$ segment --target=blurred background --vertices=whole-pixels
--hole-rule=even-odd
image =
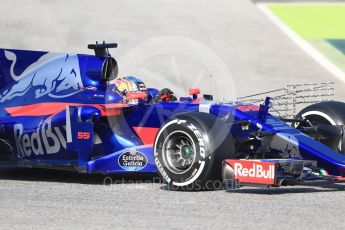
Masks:
[[[344,79],[323,66],[291,39],[264,11],[269,11],[285,25],[295,31],[302,39],[306,38],[316,48],[336,60],[336,64],[344,67],[337,44],[326,39],[337,39],[345,37],[341,19],[345,14],[345,8],[333,3],[331,7],[318,3],[301,4],[300,1],[282,1],[278,2],[241,0],[188,0],[162,0],[104,0],[94,1],[62,0],[58,1],[40,0],[2,0],[0,11],[0,47],[9,48],[42,50],[58,52],[93,53],[87,49],[87,44],[97,41],[117,42],[120,46],[110,52],[118,60],[120,75],[136,75],[146,82],[149,87],[169,87],[179,96],[186,94],[189,87],[200,87],[203,93],[214,93],[217,99],[228,99],[282,87],[288,84],[335,81],[337,90],[336,99],[344,99],[343,85]],[[262,5],[267,10],[263,10],[258,5]],[[332,34],[332,29],[340,32]],[[325,13],[321,13],[324,9],[329,10]]]

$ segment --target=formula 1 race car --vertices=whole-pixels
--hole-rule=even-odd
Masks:
[[[108,49],[117,47],[115,43],[97,43],[87,46],[95,51],[95,55],[73,54],[59,54],[46,52],[5,49],[0,49],[0,128],[1,162],[3,166],[9,165],[17,167],[35,167],[72,170],[85,173],[158,173],[171,188],[195,190],[213,189],[215,182],[239,183],[260,184],[271,186],[279,186],[285,184],[296,184],[309,181],[341,181],[345,173],[345,146],[344,137],[345,103],[332,101],[315,104],[304,109],[292,119],[280,118],[269,113],[270,103],[269,97],[260,105],[235,101],[231,102],[214,101],[212,95],[200,95],[200,89],[189,89],[189,96],[177,99],[172,90],[147,88],[144,82],[134,76],[118,77],[117,61],[109,54]]]

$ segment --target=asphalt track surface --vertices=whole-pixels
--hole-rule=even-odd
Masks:
[[[112,52],[119,62],[121,73],[136,74],[145,79],[148,84],[171,87],[180,94],[186,91],[188,85],[198,84],[203,89],[219,93],[221,97],[239,96],[282,87],[289,83],[335,81],[337,86],[337,99],[344,98],[343,83],[332,76],[309,57],[290,40],[250,1],[202,1],[198,0],[160,1],[156,0],[140,1],[34,1],[2,0],[0,10],[0,47],[87,53],[86,44],[98,40],[117,41],[120,47]],[[344,229],[345,185],[314,187],[294,187],[274,189],[263,189],[247,188],[231,192],[221,190],[210,192],[179,192],[167,191],[164,186],[151,176],[117,176],[112,179],[118,183],[107,186],[103,185],[103,177],[48,170],[19,170],[1,169],[0,174],[0,229],[7,229],[159,229],[251,229]]]

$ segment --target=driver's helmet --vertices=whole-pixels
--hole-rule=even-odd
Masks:
[[[140,103],[145,103],[149,101],[148,95],[149,96],[147,89],[143,81],[136,77],[130,76],[127,77],[124,77],[116,79],[115,82],[116,90],[123,96],[123,100],[132,105],[136,105]],[[146,94],[145,98],[141,99],[133,99],[127,94],[132,92],[142,92]]]
[[[132,92],[143,92],[147,93],[147,89],[143,81],[136,77],[132,76],[128,76],[124,77],[121,77],[116,79],[115,82],[116,88],[118,92],[124,96],[126,96],[127,93]]]

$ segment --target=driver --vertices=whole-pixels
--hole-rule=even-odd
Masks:
[[[147,94],[146,99],[143,99],[145,103],[147,101],[148,97],[148,91],[143,81],[142,82],[139,78],[132,76],[127,76],[125,77],[120,77],[115,80],[116,89],[126,100],[126,95],[131,92],[143,92]],[[129,102],[127,103],[134,104],[138,104],[138,99],[132,99],[127,101]]]
[[[138,104],[140,100],[145,103],[149,102],[150,103],[157,103],[161,101],[167,102],[168,101],[175,101],[178,99],[174,96],[174,92],[167,88],[161,90],[157,93],[158,94],[153,96],[150,94],[143,81],[136,77],[132,76],[128,76],[124,77],[120,77],[115,80],[115,83],[116,89],[123,97],[129,104]],[[146,95],[145,99],[129,99],[128,94],[128,93],[132,92],[142,92],[146,94]]]

